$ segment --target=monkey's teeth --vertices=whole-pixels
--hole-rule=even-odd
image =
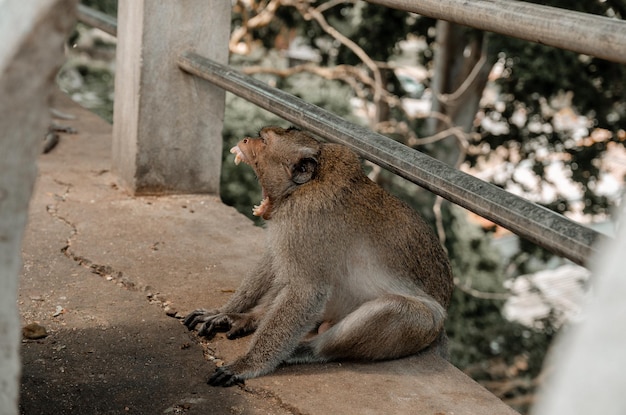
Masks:
[[[244,161],[245,163],[245,157],[243,153],[239,147],[237,146],[234,147],[230,149],[230,153],[234,154],[235,156],[234,162],[236,165],[240,164],[240,162]]]
[[[262,216],[267,210],[269,206],[269,198],[265,197],[261,202],[259,205],[254,206],[252,211],[254,216]]]

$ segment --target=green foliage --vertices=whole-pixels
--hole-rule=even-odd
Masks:
[[[459,208],[453,207],[445,211],[446,228],[450,230],[446,243],[454,274],[459,283],[454,293],[446,324],[446,328],[450,341],[450,358],[454,365],[463,368],[478,362],[486,362],[496,357],[502,358],[506,363],[511,364],[516,356],[524,353],[528,358],[528,374],[535,377],[540,371],[546,350],[554,334],[549,321],[544,324],[549,329],[542,331],[533,330],[505,319],[500,311],[503,304],[503,299],[497,299],[497,295],[506,293],[503,287],[506,274],[500,252],[489,235],[476,225],[469,222]],[[478,292],[494,299],[477,297],[468,293],[465,287]]]
[[[61,89],[84,107],[89,109],[107,121],[111,123],[113,118],[114,80],[114,73],[110,61],[115,57],[115,44],[104,38],[96,36],[91,28],[79,23],[68,40],[67,59],[57,75],[57,83]]]
[[[105,120],[111,123],[113,118],[113,96],[112,92],[114,83],[114,77],[109,68],[103,67],[98,67],[81,62],[69,61],[58,74],[58,82],[63,90],[84,107],[89,109]]]
[[[112,16],[117,16],[117,8],[118,0],[81,0],[81,3],[87,6],[95,9]]]
[[[446,244],[454,274],[458,282],[451,301],[446,322],[446,329],[449,339],[450,361],[478,381],[485,381],[487,385],[518,385],[509,389],[496,387],[495,391],[501,399],[513,398],[508,403],[522,413],[528,412],[527,401],[514,397],[534,394],[534,380],[542,370],[545,354],[555,334],[549,317],[542,321],[544,329],[532,329],[506,319],[501,312],[506,292],[502,286],[506,276],[502,255],[490,233],[469,222],[459,208],[444,209],[444,221],[447,232]],[[507,390],[503,395],[500,390]]]
[[[503,274],[502,265],[486,234],[475,225],[469,223],[458,208],[452,207],[446,213],[447,231],[446,246],[451,262],[453,274],[462,286],[468,286],[482,292],[499,293],[503,291],[502,281]],[[469,363],[484,360],[491,355],[492,350],[489,344],[495,336],[486,333],[485,328],[496,326],[487,324],[487,320],[503,323],[499,310],[499,304],[493,301],[478,300],[457,288],[449,312],[446,329],[450,338],[450,351],[452,361],[460,367],[464,367]]]
[[[525,376],[535,377],[540,373],[547,349],[555,336],[555,329],[534,330],[517,323],[506,320],[499,312],[504,302],[490,299],[478,300],[474,297],[457,288],[453,294],[452,304],[449,310],[446,328],[450,340],[449,345],[450,359],[453,364],[460,368],[465,368],[480,362],[487,367],[493,359],[500,358],[508,365],[512,365],[517,356],[524,355],[528,360],[528,367]],[[474,377],[478,380],[494,379],[488,370],[484,370]]]
[[[351,89],[341,82],[332,80],[326,80],[314,75],[307,73],[299,73],[278,82],[277,88],[287,91],[309,103],[320,107],[330,112],[355,122],[357,118],[352,115],[349,101],[354,95]]]
[[[414,29],[410,26],[413,21],[408,13],[398,10],[374,4],[362,2],[355,5],[346,5],[345,7],[332,9],[333,13],[328,19],[332,24],[340,28],[343,33],[356,43],[374,60],[386,62],[397,50],[397,43],[406,37],[407,33]],[[361,60],[347,48],[343,46],[338,50],[338,62],[353,65],[359,64]]]

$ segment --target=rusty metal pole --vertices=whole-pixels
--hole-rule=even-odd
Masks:
[[[270,87],[262,82],[242,74],[229,67],[210,60],[192,52],[185,52],[178,59],[179,66],[184,70],[239,96],[329,141],[343,144],[353,149],[363,157],[409,180],[444,198],[508,229],[520,236],[576,263],[583,265],[595,250],[595,242],[600,234],[563,216],[451,167],[427,155],[365,128],[351,123],[331,113],[280,90]]]

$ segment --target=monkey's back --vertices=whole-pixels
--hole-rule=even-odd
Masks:
[[[355,188],[355,192],[360,196],[358,205],[353,206],[354,211],[363,211],[370,219],[367,229],[362,229],[363,234],[376,249],[378,260],[393,272],[402,278],[407,278],[415,280],[419,287],[445,307],[449,305],[451,295],[453,288],[452,274],[448,258],[440,242],[433,231],[418,213],[403,202],[366,177],[367,182]]]
[[[296,218],[303,237],[320,238],[327,240],[328,252],[320,252],[320,257],[333,258],[338,257],[334,251],[343,250],[348,261],[364,262],[364,252],[369,258],[369,268],[374,264],[398,279],[398,286],[406,286],[409,281],[434,298],[445,307],[449,305],[453,284],[450,266],[447,256],[434,232],[417,212],[368,178],[364,173],[358,156],[344,146],[333,144],[324,144],[321,151],[318,172],[315,178],[293,194],[286,213],[292,219]],[[350,268],[344,264],[327,263],[329,267]],[[362,283],[375,283],[373,280]]]

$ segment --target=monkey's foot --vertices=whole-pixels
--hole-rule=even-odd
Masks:
[[[233,373],[227,366],[223,366],[216,369],[215,373],[209,378],[208,383],[209,385],[214,386],[230,387],[236,384],[244,384],[244,380]]]

